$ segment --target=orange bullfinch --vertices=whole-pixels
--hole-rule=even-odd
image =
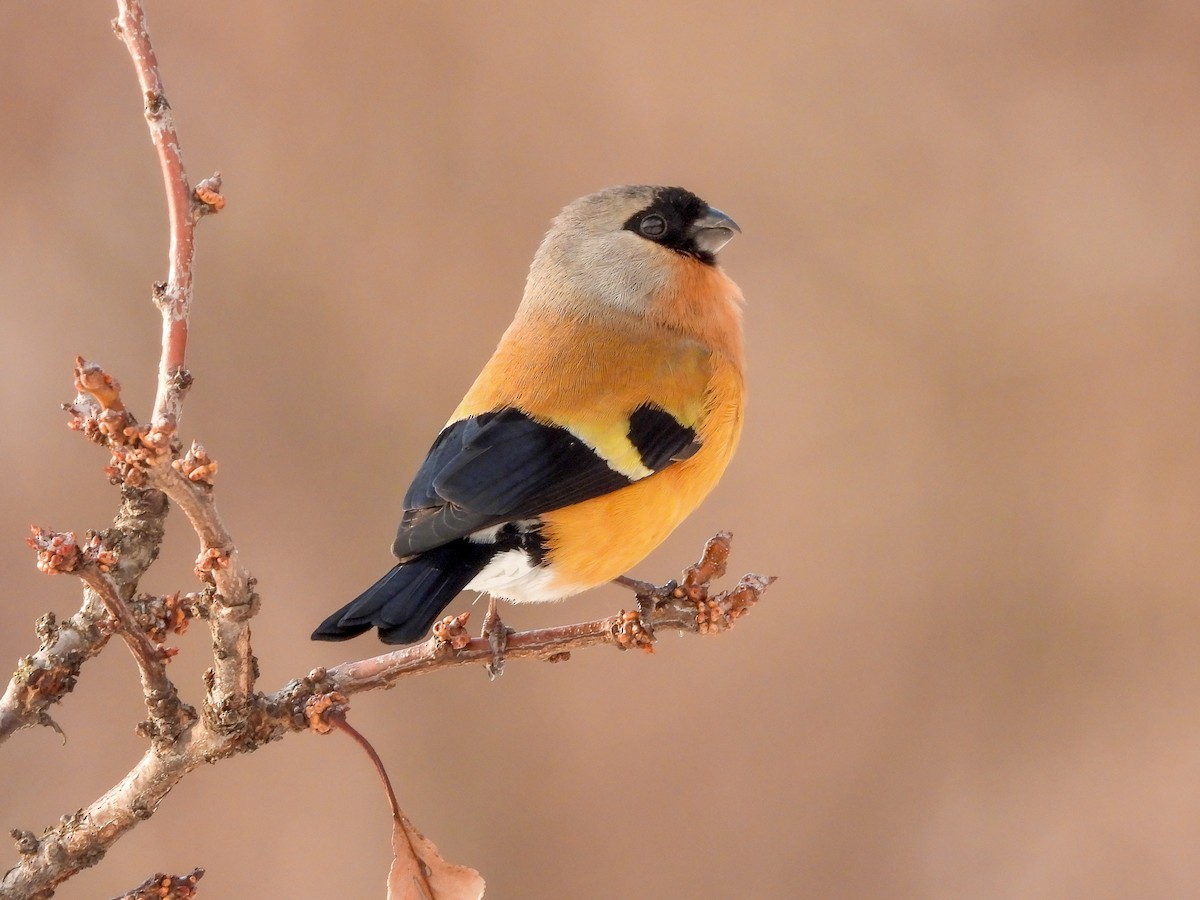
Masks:
[[[557,216],[533,259],[521,305],[490,360],[434,442],[403,500],[404,509],[392,551],[400,562],[360,596],[327,618],[312,635],[318,640],[346,640],[375,626],[386,643],[409,643],[424,637],[443,609],[465,588],[519,603],[561,599],[620,577],[663,541],[714,487],[732,457],[742,428],[744,389],[740,291],[716,263],[716,254],[740,229],[730,217],[679,187],[617,186],[575,200]]]

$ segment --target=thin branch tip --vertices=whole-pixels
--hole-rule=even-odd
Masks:
[[[196,885],[205,874],[205,869],[198,867],[188,874],[175,876],[162,873],[157,873],[132,890],[113,899],[116,900],[191,900],[197,893]]]

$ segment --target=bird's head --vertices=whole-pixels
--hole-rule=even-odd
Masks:
[[[526,294],[526,304],[579,307],[582,313],[598,302],[637,314],[644,312],[651,300],[695,267],[716,268],[716,254],[741,230],[733,219],[683,188],[646,185],[614,186],[571,202],[554,220],[532,263]]]

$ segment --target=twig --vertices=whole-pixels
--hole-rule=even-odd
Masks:
[[[60,622],[49,612],[38,621],[39,650],[22,658],[0,701],[0,744],[20,728],[40,724],[59,730],[47,710],[72,690],[84,662],[98,654],[108,641],[110,631],[97,627],[105,614],[104,606],[92,591],[86,591],[80,611]],[[118,558],[110,576],[122,597],[131,599],[141,577],[156,556],[163,537],[167,505],[164,495],[158,491],[127,487],[122,490],[122,505],[111,527],[101,534],[102,543],[116,552]]]
[[[138,665],[145,700],[150,718],[140,729],[159,746],[170,745],[196,718],[195,709],[180,701],[175,686],[166,673],[165,664],[169,656],[153,644],[148,636],[139,626],[111,578],[96,565],[87,565],[78,572],[79,576],[97,595],[109,613],[119,624],[119,629]]]
[[[250,574],[242,567],[237,550],[216,509],[212,487],[219,466],[200,445],[194,443],[184,458],[172,459],[175,442],[160,427],[139,425],[122,400],[119,382],[96,363],[77,358],[74,383],[81,394],[66,408],[73,414],[72,428],[113,451],[109,477],[125,485],[153,485],[182,509],[200,540],[201,548],[196,567],[197,576],[212,588],[209,621],[212,628],[215,659],[206,711],[221,728],[237,728],[246,715],[247,704],[254,687],[255,667],[250,644],[249,619],[257,612],[258,604]]]
[[[469,639],[452,646],[448,640],[435,637],[425,642],[365,660],[350,662],[325,670],[317,670],[319,688],[347,695],[390,685],[400,678],[476,663],[492,664],[494,651],[488,638]],[[745,575],[735,588],[709,598],[707,579],[716,575],[713,568],[702,583],[692,578],[689,591],[677,587],[667,599],[658,601],[650,624],[654,632],[671,630],[710,634],[724,630],[748,610],[775,579],[767,576]],[[635,646],[648,650],[652,648],[637,611],[622,611],[619,615],[593,621],[508,634],[504,659],[540,659],[558,662],[567,659],[573,651],[601,645],[613,645],[625,650]],[[727,555],[731,536],[723,532],[710,541],[699,566],[707,566],[714,549]]]
[[[257,665],[252,652],[249,622],[259,609],[258,595],[253,591],[254,581],[242,564],[235,543],[223,524],[216,507],[211,484],[211,475],[193,480],[187,472],[195,473],[199,469],[189,469],[186,458],[172,466],[152,469],[150,478],[184,513],[200,540],[201,548],[196,567],[196,575],[215,589],[208,618],[213,637],[214,661],[205,711],[215,726],[225,730],[236,730],[244,724],[254,688]],[[209,461],[210,473],[215,470],[215,463]]]
[[[68,816],[38,837],[27,831],[14,833],[22,857],[0,880],[0,898],[49,897],[57,886],[81,870],[97,863],[111,845],[132,827],[152,816],[161,800],[184,775],[207,762],[233,753],[215,736],[194,724],[167,750],[150,749],[122,780],[88,807]]]
[[[162,346],[152,424],[175,431],[178,427],[182,412],[183,397],[190,382],[185,369],[188,323],[193,291],[194,225],[191,190],[183,163],[179,140],[175,130],[171,108],[166,98],[155,52],[151,43],[140,0],[118,0],[118,14],[113,27],[124,42],[133,61],[143,94],[145,115],[161,167],[168,207],[170,239],[167,281],[155,286],[155,300],[162,313],[163,323]]]
[[[90,533],[82,544],[72,532],[58,533],[35,527],[29,543],[38,553],[38,569],[48,574],[75,573],[91,589],[116,624],[139,666],[145,698],[151,717],[143,730],[159,744],[169,744],[195,717],[194,711],[179,702],[175,688],[165,672],[166,655],[155,646],[139,625],[109,574],[116,566],[116,553],[104,545],[101,535]]]
[[[185,876],[173,876],[163,873],[156,873],[136,888],[122,895],[114,900],[189,900],[196,895],[196,885],[206,872],[203,868],[197,868]]]
[[[49,714],[49,706],[58,702],[73,689],[84,662],[99,653],[108,639],[108,634],[97,627],[105,612],[103,607],[89,591],[80,610],[60,624],[53,613],[48,613],[38,620],[37,629],[42,644],[36,653],[22,657],[0,700],[0,743],[22,728],[38,724],[53,728],[62,735],[62,730]]]
[[[178,137],[141,5],[137,0],[118,0],[119,14],[113,25],[130,53],[145,100],[145,115],[160,164],[167,198],[170,241],[167,281],[155,285],[155,300],[162,314],[162,346],[152,424],[154,430],[170,437],[176,434],[182,414],[184,397],[192,379],[185,367],[189,317],[193,296],[194,227],[199,216],[224,208],[219,172],[191,189],[184,166]],[[183,509],[201,541],[201,557],[196,571],[218,590],[211,618],[216,659],[207,711],[225,727],[234,727],[242,720],[254,681],[254,661],[251,653],[248,620],[256,612],[250,577],[238,562],[236,547],[221,524],[209,490],[163,466],[155,466],[147,473],[150,480]]]
[[[174,689],[166,673],[164,661],[159,651],[139,627],[110,577],[94,565],[88,565],[78,572],[80,578],[94,591],[109,613],[119,624],[119,630],[139,666],[141,679],[147,696],[153,693],[161,694]]]

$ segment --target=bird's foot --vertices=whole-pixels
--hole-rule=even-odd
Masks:
[[[775,580],[774,576],[746,575],[732,589],[710,594],[710,585],[725,575],[732,536],[729,532],[720,532],[707,542],[701,559],[686,569],[678,582],[670,581],[660,586],[626,576],[618,576],[613,582],[634,590],[637,600],[636,612],[623,612],[613,621],[612,634],[623,650],[636,645],[650,651],[654,636],[654,624],[702,633],[719,633],[730,629],[739,618],[746,614]]]
[[[485,666],[488,676],[493,680],[503,672],[508,639],[510,631],[501,620],[498,610],[498,601],[493,597],[489,597],[488,609],[484,619],[481,636],[487,639],[491,652],[491,659]]]
[[[663,585],[657,585],[627,576],[618,576],[614,582],[634,590],[637,606],[636,613],[622,612],[622,631],[617,637],[623,646],[639,646],[651,652],[654,639],[653,619],[660,604],[679,596],[679,585],[673,580]],[[622,632],[630,635],[629,641],[620,640]]]

